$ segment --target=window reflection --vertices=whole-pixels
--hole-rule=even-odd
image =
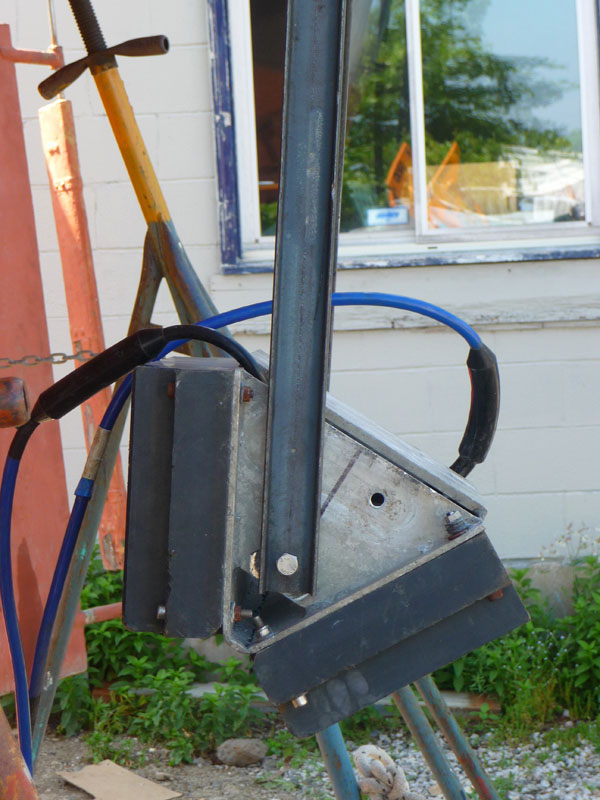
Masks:
[[[427,225],[432,229],[457,228],[571,221],[585,218],[583,162],[575,0],[420,0],[425,123]],[[391,230],[399,237],[414,235],[413,163],[404,0],[353,0],[350,58],[350,83],[341,230]],[[262,231],[274,234],[279,170],[286,0],[251,0],[251,10]]]

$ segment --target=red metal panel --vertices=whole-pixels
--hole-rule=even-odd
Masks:
[[[100,310],[84,202],[71,101],[60,99],[50,105],[42,107],[39,112],[40,122],[62,264],[72,342],[75,352],[89,350],[97,353],[105,349]],[[123,568],[126,504],[126,496],[121,461],[117,458],[99,530],[99,539],[104,567],[114,570]],[[92,397],[81,406],[84,432],[88,453],[96,430],[112,394],[108,388]]]
[[[2,176],[0,183],[0,355],[18,358],[28,354],[48,355],[49,346],[31,195],[14,64],[0,58],[0,172]],[[18,610],[22,628],[26,662],[30,666],[39,623],[57,555],[68,517],[68,500],[58,423],[46,421],[34,435],[24,455],[15,501],[13,536],[13,563]],[[11,368],[11,374],[25,379],[33,399],[53,381],[50,364],[41,364],[35,367]],[[80,630],[72,637],[64,667],[64,675],[84,671],[86,666],[84,638]],[[4,626],[0,621],[0,694],[12,690],[12,677]],[[0,460],[3,464],[12,435],[10,429],[0,430]],[[0,25],[0,47],[11,47],[9,25]]]
[[[35,789],[29,772],[22,757],[3,710],[0,707],[0,797],[4,800],[38,800],[39,796]]]

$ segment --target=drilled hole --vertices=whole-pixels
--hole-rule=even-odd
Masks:
[[[376,492],[371,495],[370,499],[370,503],[372,506],[377,508],[382,506],[385,501],[385,495],[380,492]]]

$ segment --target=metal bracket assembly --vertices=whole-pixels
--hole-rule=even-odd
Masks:
[[[311,570],[315,576],[313,593],[262,590],[260,584],[265,450],[267,419],[267,387],[228,360],[175,358],[137,369],[134,383],[123,621],[132,629],[203,638],[221,630],[229,644],[253,657],[256,677],[293,732],[304,737],[322,729],[526,621],[526,613],[483,528],[485,509],[470,483],[328,395],[326,404],[319,534]],[[283,585],[298,570],[300,554],[282,551],[275,560]]]

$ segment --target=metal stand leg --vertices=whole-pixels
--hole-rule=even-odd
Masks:
[[[405,687],[395,692],[392,696],[411,733],[428,764],[440,787],[446,800],[466,800],[466,796],[458,780],[447,761],[432,729],[424,713],[409,687]]]
[[[360,794],[352,766],[339,725],[336,724],[315,735],[327,770],[332,783],[337,800],[360,800]]]
[[[468,776],[479,796],[483,800],[500,800],[489,778],[446,704],[433,679],[429,675],[415,681],[415,685],[427,705],[435,720]]]

